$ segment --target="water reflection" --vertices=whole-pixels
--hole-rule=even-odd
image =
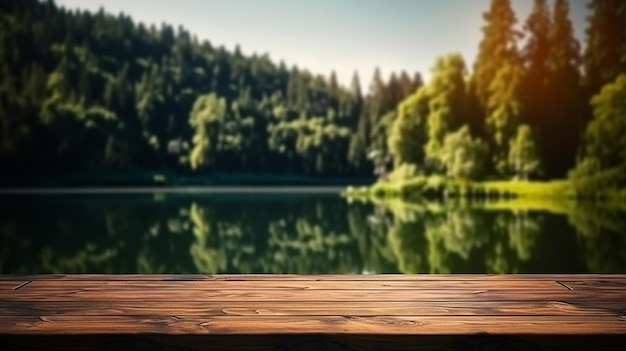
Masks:
[[[0,272],[19,274],[46,273],[288,273],[311,274],[342,273],[463,273],[626,272],[626,224],[624,207],[584,204],[420,203],[351,203],[335,195],[296,194],[286,195],[210,195],[168,194],[156,197],[145,195],[4,196],[0,200]]]

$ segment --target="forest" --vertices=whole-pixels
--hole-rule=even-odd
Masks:
[[[459,53],[444,53],[434,61],[428,83],[423,81],[419,72],[395,72],[386,78],[376,68],[370,86],[364,89],[356,72],[349,87],[340,85],[334,72],[327,77],[271,59],[268,54],[243,55],[238,47],[231,51],[198,38],[183,27],[145,25],[123,14],[92,13],[58,7],[53,0],[0,1],[0,167],[4,176],[39,176],[82,172],[131,174],[136,171],[181,176],[209,176],[216,173],[297,175],[324,177],[386,176],[390,172],[403,172],[409,175],[443,175],[457,179],[541,179],[603,177],[624,186],[626,163],[626,3],[621,1],[591,0],[584,44],[575,40],[567,0],[536,0],[527,19],[518,19],[508,0],[493,0],[484,14],[483,37],[474,63],[467,63]]]

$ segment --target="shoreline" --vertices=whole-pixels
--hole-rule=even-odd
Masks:
[[[340,193],[345,187],[337,186],[291,186],[288,185],[284,186],[173,186],[155,187],[151,186],[139,187],[73,187],[56,187],[18,188],[8,189],[4,188],[0,188],[0,196],[5,195],[70,195],[74,194],[78,195],[83,194],[143,194],[165,193],[176,194],[281,194],[291,194],[296,193],[311,194],[315,193],[324,194]]]
[[[581,192],[574,181],[563,179],[540,181],[512,180],[466,181],[461,181],[440,177],[417,177],[400,181],[379,181],[369,186],[349,186],[342,192],[343,196],[355,198],[396,199],[407,200],[437,200],[455,198],[471,200],[493,200],[523,198],[552,199],[566,199],[570,200],[614,198],[621,199],[626,198],[626,189],[607,187],[603,190],[592,194]]]
[[[344,188],[351,184],[366,185],[372,184],[375,180],[371,177],[345,176],[314,176],[294,174],[252,173],[214,173],[194,176],[163,172],[129,172],[100,172],[55,173],[39,175],[28,174],[23,176],[17,174],[0,176],[0,193],[8,190],[23,189],[33,190],[46,189],[118,188],[122,189],[131,188],[152,188],[156,189],[171,188],[204,188],[208,187],[217,188],[245,188],[256,187],[260,188],[317,187],[337,187]]]

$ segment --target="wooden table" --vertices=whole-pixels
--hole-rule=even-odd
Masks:
[[[320,350],[377,350],[392,349],[415,350],[559,350],[626,350],[626,275],[250,275],[50,275],[22,276],[0,275],[0,348],[5,349],[146,349],[185,350],[189,349]]]

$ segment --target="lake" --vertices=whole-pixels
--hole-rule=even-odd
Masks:
[[[286,192],[273,189],[181,189],[98,191],[51,191],[46,193],[0,194],[0,274],[73,273],[289,273],[308,274],[445,273],[626,273],[626,218],[624,209],[597,204],[556,201],[464,202],[456,200],[408,204],[397,201],[378,203],[354,201],[340,197],[337,188],[302,188]]]

